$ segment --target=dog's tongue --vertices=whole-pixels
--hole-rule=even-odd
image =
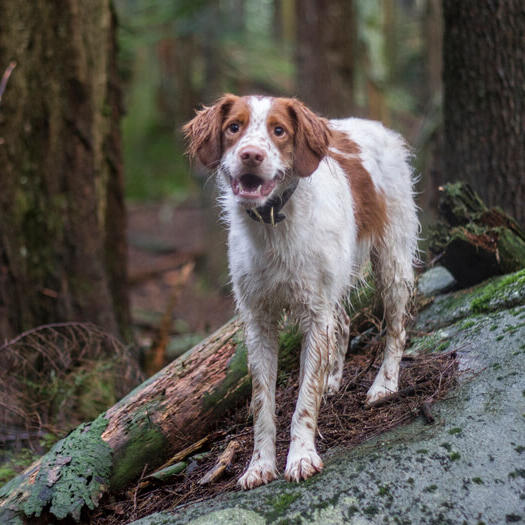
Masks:
[[[275,180],[266,181],[257,175],[251,174],[244,174],[237,178],[233,178],[231,182],[232,184],[232,189],[235,195],[245,198],[251,198],[255,199],[268,196],[274,188],[276,183]]]

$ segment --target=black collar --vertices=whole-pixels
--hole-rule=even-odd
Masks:
[[[264,206],[251,209],[245,209],[249,217],[258,222],[275,225],[285,219],[286,216],[279,212],[281,210],[290,198],[296,189],[299,181],[299,179],[295,179],[292,185],[287,188],[281,195],[277,195],[268,200]]]

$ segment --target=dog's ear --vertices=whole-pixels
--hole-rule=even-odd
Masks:
[[[187,154],[193,158],[197,157],[207,169],[212,169],[216,168],[222,155],[222,149],[221,130],[222,124],[230,109],[238,97],[230,94],[226,94],[219,99],[213,106],[208,107],[204,106],[203,109],[196,111],[196,116],[189,122],[183,126],[183,132],[188,145],[187,150]]]
[[[328,127],[326,119],[320,117],[310,110],[301,102],[295,99],[291,99],[289,106],[289,110],[295,126],[294,149],[294,172],[301,177],[306,177],[312,174],[317,168],[321,159],[328,154],[331,133]]]

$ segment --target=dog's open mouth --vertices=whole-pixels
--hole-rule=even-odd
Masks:
[[[255,199],[267,197],[274,188],[276,184],[276,180],[266,180],[254,174],[248,173],[231,179],[231,184],[234,195],[247,199]]]

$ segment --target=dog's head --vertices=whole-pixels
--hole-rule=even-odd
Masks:
[[[318,116],[297,99],[250,96],[244,98],[228,94],[219,99],[213,106],[203,108],[183,129],[188,142],[189,156],[196,157],[209,169],[219,168],[237,201],[245,207],[262,206],[292,176],[307,177],[316,170],[320,161],[328,152],[330,133],[326,120]]]

